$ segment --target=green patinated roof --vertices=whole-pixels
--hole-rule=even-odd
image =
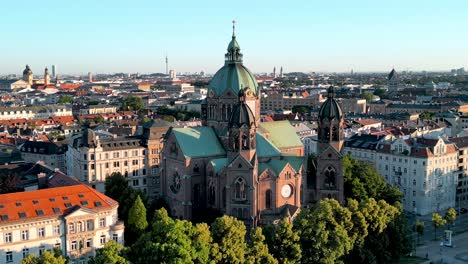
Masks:
[[[225,151],[223,147],[220,143],[215,133],[211,127],[187,127],[185,128],[174,128],[173,132],[182,151],[184,156],[193,158],[198,157],[206,157],[220,155],[225,155]]]
[[[259,162],[258,173],[259,174],[263,173],[267,168],[271,170],[275,173],[278,174],[285,168],[287,164],[290,164],[296,172],[298,172],[303,164],[305,158],[301,157],[282,157],[279,159],[272,159],[267,162]]]
[[[233,63],[224,65],[221,69],[217,71],[210,82],[209,87],[211,89],[219,96],[224,94],[227,89],[231,89],[234,94],[237,95],[240,89],[248,88],[250,90],[256,95],[258,94],[258,84],[255,77],[253,75],[242,63]]]
[[[221,158],[217,159],[214,159],[210,161],[210,162],[214,169],[214,172],[215,174],[219,172],[220,170],[226,166],[227,162],[227,158]]]
[[[281,152],[269,141],[265,138],[259,133],[256,133],[256,153],[259,158],[266,157],[270,157],[281,156]]]
[[[234,49],[240,50],[240,46],[237,41],[235,36],[233,36],[232,39],[229,44],[227,50],[230,51]]]
[[[268,140],[274,144],[278,149],[303,146],[303,145],[293,126],[287,121],[264,122],[260,123],[260,128],[269,134]]]

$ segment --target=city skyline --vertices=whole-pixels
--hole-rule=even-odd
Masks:
[[[181,4],[140,1],[130,6],[121,1],[85,2],[79,5],[52,1],[47,5],[26,1],[27,10],[12,3],[5,3],[6,15],[0,18],[0,29],[9,37],[0,44],[3,54],[0,66],[0,74],[20,74],[25,64],[29,64],[35,75],[42,75],[46,66],[59,65],[58,74],[71,74],[133,72],[146,73],[165,72],[165,55],[169,56],[169,68],[181,72],[199,72],[214,73],[224,62],[224,54],[231,35],[231,19],[237,20],[236,32],[245,63],[254,72],[271,72],[274,66],[284,68],[285,72],[349,72],[352,68],[356,72],[385,72],[394,66],[397,70],[428,71],[448,70],[467,66],[468,56],[466,45],[468,38],[459,32],[468,27],[468,18],[464,17],[468,2],[454,1],[449,5],[433,1],[425,1],[423,5],[401,1],[393,1],[391,6],[369,1],[346,2],[334,1],[326,3],[298,1],[288,6],[280,6],[280,2],[260,1],[254,3],[239,1],[233,6],[211,1]]]

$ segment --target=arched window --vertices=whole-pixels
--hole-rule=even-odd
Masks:
[[[82,227],[83,227],[82,224],[82,222],[77,222],[77,232],[81,232],[84,231]]]
[[[336,126],[333,126],[332,129],[332,137],[334,141],[338,141],[339,139],[339,135],[338,131],[339,132]]]
[[[325,187],[330,188],[335,188],[336,186],[336,174],[334,168],[333,169],[330,165],[329,167],[325,169],[325,179],[324,183]]]
[[[272,192],[270,189],[266,191],[265,198],[265,205],[266,209],[270,209],[271,207]]]
[[[226,205],[227,198],[226,195],[226,187],[223,187],[222,194],[222,198],[223,206],[225,209]]]
[[[238,178],[235,183],[235,193],[234,195],[235,199],[241,200],[245,200],[246,198],[246,189],[245,191],[246,185],[245,180],[242,178]]]
[[[214,182],[210,182],[209,186],[208,197],[208,203],[211,205],[215,205],[215,187],[213,183]]]
[[[248,139],[246,135],[244,133],[242,136],[242,149],[244,150],[249,148],[248,143]]]
[[[329,127],[325,127],[323,130],[324,139],[327,140],[331,139],[330,138],[330,131]]]

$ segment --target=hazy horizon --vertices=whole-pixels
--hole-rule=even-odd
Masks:
[[[399,71],[444,71],[468,66],[468,36],[464,33],[468,26],[468,1],[452,1],[448,3],[433,0],[420,3],[398,0],[383,3],[375,1],[293,1],[286,4],[282,1],[239,1],[228,5],[219,1],[181,2],[132,1],[83,1],[70,3],[66,1],[35,2],[25,0],[19,5],[10,1],[2,4],[6,11],[0,18],[0,28],[6,37],[0,44],[2,55],[0,62],[0,74],[20,74],[26,64],[30,65],[35,75],[42,75],[45,66],[57,65],[59,75],[72,74],[129,72],[150,73],[165,72],[164,56],[168,54],[169,68],[181,72],[199,72],[214,73],[223,65],[225,52],[232,35],[231,19],[236,19],[236,34],[243,53],[245,65],[254,73],[270,72],[283,66],[285,72],[351,72],[388,72],[393,66]]]

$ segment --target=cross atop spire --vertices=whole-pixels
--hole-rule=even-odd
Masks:
[[[236,21],[234,20],[232,21],[233,27],[232,25],[233,31],[233,35],[231,36],[235,37],[235,25]]]

